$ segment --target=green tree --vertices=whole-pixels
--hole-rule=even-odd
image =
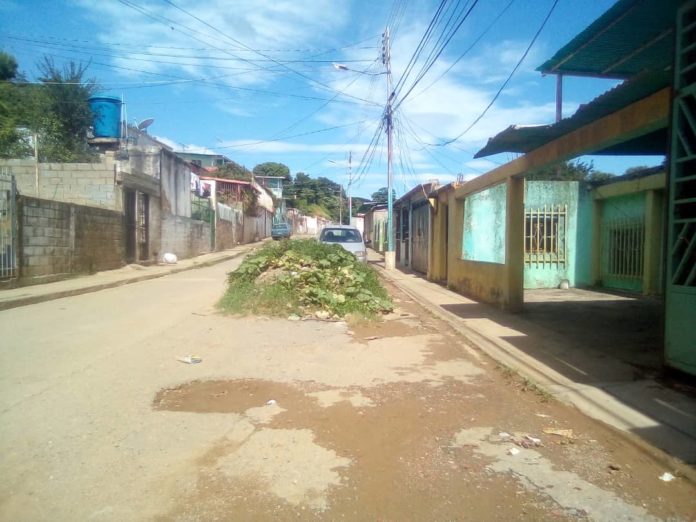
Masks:
[[[287,198],[288,207],[296,208],[302,212],[311,215],[316,215],[337,221],[339,216],[340,199],[343,195],[343,205],[344,215],[346,211],[345,193],[341,194],[342,188],[339,184],[325,177],[314,179],[306,173],[298,172],[290,183],[284,187],[284,194]]]
[[[87,144],[87,136],[94,119],[87,99],[98,90],[95,82],[84,78],[88,66],[71,62],[61,68],[57,67],[51,58],[46,58],[37,65],[40,73],[39,83],[30,83],[22,76],[17,73],[16,63],[11,56],[0,56],[0,67],[9,78],[0,85],[0,152],[0,157],[21,157],[32,153],[28,138],[33,135],[37,137],[39,161],[80,161],[92,157]]]
[[[0,51],[0,81],[7,81],[12,80],[17,77],[18,69],[18,65],[14,57],[4,52]]]
[[[253,169],[253,174],[256,176],[268,176],[281,177],[286,180],[290,180],[290,169],[285,165],[281,163],[273,162],[267,162],[256,165]]]
[[[596,170],[592,162],[578,161],[568,161],[552,164],[529,172],[525,175],[525,179],[530,180],[555,180],[596,182],[605,180],[611,178],[612,174]]]
[[[388,203],[388,187],[382,187],[371,195],[372,201],[377,204],[384,204]],[[397,200],[395,191],[392,188],[392,199],[393,201]]]
[[[33,106],[29,111],[29,126],[39,135],[39,157],[44,161],[79,161],[90,157],[87,142],[88,131],[93,124],[93,116],[88,100],[98,89],[96,82],[92,79],[85,79],[85,74],[89,65],[76,63],[72,61],[62,67],[57,67],[52,58],[44,57],[43,61],[39,63],[38,68],[41,75],[39,79],[42,83],[39,89],[32,89]]]
[[[31,146],[24,133],[20,132],[22,106],[24,102],[20,88],[14,81],[23,79],[18,75],[17,63],[14,57],[4,52],[0,52],[0,157],[23,157],[31,154]]]
[[[251,181],[252,177],[252,172],[245,167],[233,161],[231,161],[222,166],[216,171],[216,175],[221,178],[245,181]]]

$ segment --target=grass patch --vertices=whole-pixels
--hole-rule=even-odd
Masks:
[[[227,292],[218,305],[220,309],[229,313],[285,316],[293,314],[306,315],[321,311],[332,316],[343,317],[348,314],[356,314],[367,317],[391,311],[393,307],[387,292],[381,284],[375,271],[338,245],[326,245],[313,240],[284,240],[269,244],[246,258],[237,270],[229,274]]]

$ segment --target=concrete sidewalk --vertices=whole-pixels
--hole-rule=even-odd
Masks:
[[[148,266],[138,265],[128,265],[119,269],[100,272],[90,275],[79,276],[55,282],[21,287],[12,289],[0,290],[0,310],[8,309],[97,291],[165,276],[183,271],[214,265],[242,255],[264,243],[264,241],[237,246],[234,248],[218,252],[203,254],[193,258],[179,260],[176,264],[167,265],[161,264]]]
[[[507,314],[487,305],[476,302],[429,281],[419,275],[399,270],[386,271],[380,258],[370,251],[370,259],[384,277],[395,284],[434,314],[442,319],[497,361],[533,381],[561,401],[572,404],[588,416],[604,422],[628,434],[627,440],[656,456],[678,467],[679,463],[670,457],[675,457],[688,465],[680,471],[696,483],[696,407],[696,397],[665,386],[653,379],[636,379],[634,369],[622,361],[613,359],[605,354],[599,355],[591,350],[568,350],[568,340],[525,319],[524,313],[519,315]],[[569,367],[569,371],[557,371],[565,365]],[[576,369],[581,358],[582,372]],[[655,447],[667,454],[655,453]],[[572,378],[574,374],[584,378]]]

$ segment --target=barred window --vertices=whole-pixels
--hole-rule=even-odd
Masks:
[[[528,209],[525,213],[525,262],[530,263],[566,263],[566,239],[567,205],[557,205],[555,206],[532,209]]]

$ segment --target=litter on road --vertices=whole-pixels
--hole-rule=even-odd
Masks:
[[[202,358],[192,355],[185,355],[187,356],[177,357],[177,360],[183,363],[190,364],[197,364],[202,362]]]
[[[542,431],[547,434],[560,436],[566,438],[571,438],[569,439],[575,438],[572,429],[562,429],[546,428]]]

